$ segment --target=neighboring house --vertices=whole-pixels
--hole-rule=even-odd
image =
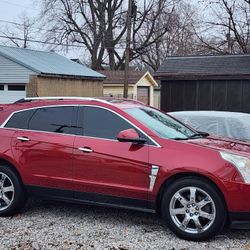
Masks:
[[[214,110],[246,112],[250,113],[250,107],[249,103],[250,97],[250,55],[223,55],[219,56],[201,56],[179,57],[171,57],[167,58],[155,75],[155,78],[161,81],[161,108],[165,111],[196,110]]]
[[[154,89],[158,87],[157,83],[149,72],[145,71],[137,71],[129,70],[129,79],[128,98],[137,100],[149,105],[154,106],[158,106],[159,94],[157,99],[157,95],[158,91],[155,96],[155,93]],[[121,98],[123,97],[124,81],[124,71],[114,71],[107,70],[99,72],[107,77],[104,81],[104,96],[109,97],[114,97]]]
[[[46,52],[34,50],[10,47],[4,46],[0,46],[0,103],[11,103],[27,96],[29,97],[44,96],[86,96],[95,97],[103,96],[103,81],[105,77],[99,73],[92,70],[68,59],[53,52]]]

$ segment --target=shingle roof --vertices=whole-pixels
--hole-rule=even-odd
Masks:
[[[178,57],[168,57],[161,66],[155,75],[158,78],[162,76],[181,76],[190,75],[197,76],[202,75],[207,76],[218,75],[216,76],[229,75],[250,75],[250,54],[248,55],[231,55],[209,56],[200,56]]]
[[[10,47],[4,46],[0,46],[0,55],[1,55],[39,74],[54,75],[60,75],[80,77],[87,78],[104,78],[103,75],[95,71],[77,63],[70,60],[54,52],[48,52],[19,48]]]
[[[103,70],[105,71],[98,71],[102,74],[106,76],[106,78],[103,83],[106,84],[124,84],[124,76],[125,72],[121,70],[115,71],[107,70]],[[134,71],[130,70],[129,73],[129,81],[128,79],[129,84],[135,84],[145,75],[146,71]]]

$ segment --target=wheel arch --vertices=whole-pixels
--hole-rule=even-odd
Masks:
[[[216,183],[210,178],[206,176],[199,173],[189,172],[180,172],[182,173],[177,173],[171,176],[164,181],[161,186],[158,192],[156,200],[156,210],[159,214],[160,212],[161,202],[165,189],[169,186],[174,182],[180,179],[187,177],[197,177],[204,180],[208,182],[217,190],[223,201],[226,209],[228,213],[228,210],[227,203],[224,195],[222,191]]]

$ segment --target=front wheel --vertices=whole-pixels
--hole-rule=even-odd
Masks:
[[[227,214],[224,202],[217,189],[207,181],[201,178],[194,177],[192,178],[188,177],[177,180],[172,185],[168,187],[163,196],[161,207],[163,217],[171,230],[178,236],[186,240],[201,241],[208,240],[222,230],[225,224]]]

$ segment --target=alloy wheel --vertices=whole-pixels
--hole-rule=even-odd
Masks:
[[[213,200],[207,192],[197,187],[189,186],[181,189],[176,192],[172,197],[169,206],[170,215],[172,220],[179,229],[187,233],[196,234],[202,233],[209,229],[212,225],[215,219],[216,215],[216,211],[215,204]]]

